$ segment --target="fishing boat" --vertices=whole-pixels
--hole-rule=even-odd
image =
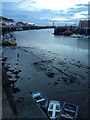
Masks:
[[[70,103],[64,102],[64,104],[62,106],[62,110],[60,111],[60,115],[59,115],[61,119],[64,119],[67,120],[65,119],[70,120],[76,120],[78,113],[78,106]]]
[[[33,92],[32,95],[33,100],[42,108],[47,109],[48,104],[48,100],[47,99],[41,92],[37,91],[35,92]]]
[[[59,101],[51,100],[48,107],[48,115],[50,118],[50,119],[54,120],[58,118],[61,106]]]

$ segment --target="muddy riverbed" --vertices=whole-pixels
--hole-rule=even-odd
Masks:
[[[9,80],[13,82],[14,79],[16,88],[19,88],[15,91],[13,91],[14,100],[18,111],[18,117],[25,118],[30,118],[39,117],[40,111],[38,113],[38,107],[33,101],[31,95],[32,92],[36,91],[40,91],[47,97],[48,101],[53,100],[58,100],[62,104],[65,102],[69,102],[75,104],[79,106],[79,111],[78,118],[88,118],[88,71],[90,68],[88,65],[81,61],[76,60],[67,58],[53,52],[44,50],[38,48],[26,47],[3,47],[2,50],[2,64],[4,68],[7,72]],[[43,114],[41,111],[41,116],[42,118]],[[3,114],[4,116],[4,111]]]

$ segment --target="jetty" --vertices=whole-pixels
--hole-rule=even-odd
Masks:
[[[90,35],[90,20],[80,20],[79,24],[77,25],[79,26],[58,26],[54,28],[54,35],[65,35],[69,36],[73,34],[87,35]]]

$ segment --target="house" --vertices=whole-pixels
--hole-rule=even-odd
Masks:
[[[78,27],[80,35],[81,34],[90,34],[89,32],[90,30],[90,20],[80,20]]]

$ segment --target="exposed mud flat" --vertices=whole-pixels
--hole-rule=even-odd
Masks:
[[[49,101],[52,100],[57,100],[61,102],[61,104],[66,101],[75,104],[79,106],[79,113],[78,117],[81,118],[87,118],[88,116],[88,71],[90,68],[87,64],[77,60],[77,61],[73,59],[68,59],[65,57],[60,56],[60,54],[57,54],[50,51],[46,51],[41,49],[26,47],[3,47],[2,52],[3,53],[2,64],[5,69],[7,72],[10,82],[15,81],[15,86],[19,89],[15,92],[13,92],[14,99],[16,103],[17,109],[19,113],[19,117],[26,118],[30,118],[37,117],[38,115],[37,109],[34,104],[31,95],[32,92],[37,90],[42,92],[46,96]],[[34,106],[31,105],[33,104]],[[33,108],[33,113],[32,111]]]

